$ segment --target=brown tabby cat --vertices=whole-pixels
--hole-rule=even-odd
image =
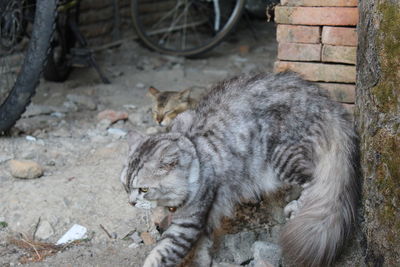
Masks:
[[[190,97],[190,88],[182,91],[160,91],[153,87],[149,87],[149,95],[153,100],[153,105],[152,109],[153,119],[161,126],[166,126],[170,125],[171,121],[179,114],[189,109],[195,108],[197,101]]]

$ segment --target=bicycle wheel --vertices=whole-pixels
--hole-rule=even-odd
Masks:
[[[69,57],[71,48],[73,48],[76,42],[76,38],[70,27],[68,25],[68,20],[74,20],[76,24],[78,24],[79,16],[79,2],[76,7],[58,13],[56,28],[56,30],[51,43],[51,48],[47,60],[46,64],[43,71],[43,76],[46,80],[56,82],[64,82],[68,77],[72,69]]]
[[[0,135],[10,129],[20,117],[25,110],[35,92],[35,89],[38,84],[45,60],[48,53],[51,38],[54,28],[57,4],[57,0],[37,0],[35,7],[33,1],[13,0],[8,0],[2,8],[0,16],[0,114]],[[32,29],[31,35],[26,33]],[[30,19],[34,13],[34,20]]]
[[[191,56],[195,56],[208,51],[221,42],[225,36],[229,33],[236,24],[240,18],[245,0],[167,0],[163,1],[155,0],[131,0],[131,10],[134,27],[141,40],[150,48],[156,51],[172,55]]]

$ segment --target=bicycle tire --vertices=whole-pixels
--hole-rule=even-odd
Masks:
[[[57,18],[56,34],[53,38],[50,51],[43,72],[43,76],[46,80],[56,82],[64,82],[68,77],[72,69],[71,63],[69,61],[68,56],[71,50],[74,46],[76,42],[76,38],[74,34],[68,25],[68,19],[74,19],[77,24],[79,20],[79,6],[77,6],[75,11],[74,9],[72,12],[69,10],[59,14]]]
[[[196,46],[187,48],[167,47],[167,45],[162,43],[152,36],[157,30],[150,31],[148,27],[145,26],[145,18],[142,10],[147,8],[144,5],[150,6],[150,0],[131,0],[131,16],[133,21],[133,25],[139,38],[146,46],[155,51],[170,55],[191,57],[200,55],[210,50],[219,44],[232,30],[239,20],[246,0],[217,1],[223,3],[234,3],[232,11],[227,18],[226,23],[217,31],[208,33],[212,35],[208,41]],[[189,8],[195,7],[201,3],[209,5],[215,1],[188,1],[191,3],[185,12],[190,13]],[[188,31],[189,27],[193,28],[198,26],[193,26],[197,22],[192,22],[192,25],[188,25],[178,26],[175,24],[170,26],[170,29],[175,28],[182,28],[183,31]],[[176,5],[172,7],[175,9],[179,8],[178,4],[183,2],[180,0],[169,0],[169,2],[176,2]],[[161,18],[165,21],[165,15]],[[157,10],[158,14],[163,11]],[[171,13],[170,8],[167,12]],[[213,7],[215,8],[214,3]]]
[[[21,116],[26,109],[26,106],[31,102],[31,97],[35,94],[35,90],[39,82],[40,78],[46,58],[49,52],[51,37],[55,27],[55,19],[57,11],[57,0],[39,0],[36,2],[35,15],[32,29],[32,33],[27,50],[26,50],[22,65],[15,82],[4,101],[0,104],[0,134],[3,134],[10,129]]]

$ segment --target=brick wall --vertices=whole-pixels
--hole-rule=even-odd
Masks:
[[[355,100],[356,59],[357,39],[356,26],[358,18],[357,0],[281,0],[281,4],[275,8],[275,20],[277,24],[278,59],[274,67],[276,72],[291,70],[299,73],[307,80],[318,82],[322,87],[327,89],[335,100],[343,103],[351,110]]]
[[[120,39],[127,35],[131,35],[134,33],[133,26],[131,22],[130,7],[130,0],[82,0],[81,3],[80,25],[80,29],[85,37],[88,39],[90,45],[100,45]]]

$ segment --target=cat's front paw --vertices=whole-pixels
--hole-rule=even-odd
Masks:
[[[299,208],[299,204],[297,200],[293,200],[285,206],[284,210],[284,214],[287,219],[292,219],[296,214]]]
[[[161,261],[162,255],[153,253],[147,257],[143,265],[143,267],[163,267],[162,263],[161,265]]]

